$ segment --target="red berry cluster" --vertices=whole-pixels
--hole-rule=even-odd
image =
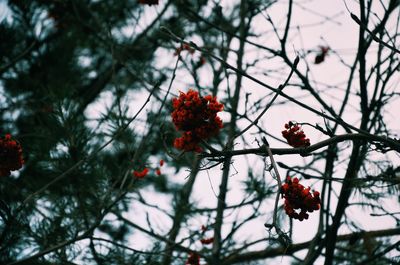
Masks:
[[[155,170],[156,175],[161,175],[161,171],[160,166],[161,168],[164,164],[164,160],[162,158],[159,162],[160,167],[157,167]]]
[[[209,237],[211,238],[204,238],[200,239],[200,242],[204,245],[208,245],[213,243],[214,241],[214,237]]]
[[[198,65],[201,66],[205,64],[206,62],[206,58],[203,56],[201,56],[198,62]]]
[[[145,167],[142,171],[137,171],[136,169],[133,173],[134,177],[141,179],[145,177],[149,172],[149,168]],[[160,167],[162,167],[163,166],[165,161],[162,158],[159,162],[159,167],[154,168],[154,171],[156,175],[162,175]]]
[[[3,138],[0,138],[0,176],[9,176],[12,171],[20,169],[24,163],[22,155],[22,148],[20,144],[15,140],[14,140],[10,134],[6,134]]]
[[[304,219],[308,219],[309,215],[306,212],[312,212],[320,209],[320,202],[319,191],[314,191],[311,195],[310,187],[306,188],[300,184],[298,178],[292,178],[287,176],[286,183],[282,185],[281,190],[282,197],[285,199],[284,208],[286,212],[289,217],[303,221]],[[299,213],[296,212],[297,209],[301,209]]]
[[[186,43],[182,44],[178,49],[177,47],[174,53],[174,56],[180,55],[181,51],[185,50],[189,52],[189,54],[193,55],[195,53],[195,49],[194,49],[187,44]]]
[[[306,138],[306,136],[304,132],[298,124],[291,122],[288,123],[284,125],[286,130],[282,131],[282,133],[283,137],[287,140],[288,144],[292,146],[293,147],[306,147],[310,146],[310,139]]]
[[[142,179],[143,178],[148,174],[149,170],[148,168],[145,168],[141,171],[134,171],[133,174],[136,178]]]
[[[197,253],[193,252],[192,251],[189,255],[188,259],[186,260],[185,265],[199,265],[200,263],[200,257]]]
[[[191,55],[193,56],[196,50],[189,45],[185,43],[183,43],[180,47],[176,48],[173,55],[176,56],[180,55],[182,51],[186,51]],[[198,68],[202,66],[206,63],[206,58],[202,55],[201,54],[197,62],[192,62],[196,68]]]
[[[217,113],[223,110],[223,104],[219,103],[215,97],[208,95],[204,97],[200,97],[198,92],[190,89],[187,93],[181,92],[178,98],[173,98],[173,106],[174,110],[171,115],[172,116],[172,120],[177,130],[183,131],[182,137],[175,139],[174,146],[178,149],[186,151],[190,151],[201,152],[202,150],[199,144],[203,139],[207,139],[217,134],[223,126],[222,121],[217,115]]]
[[[209,238],[204,237],[200,239],[200,242],[204,245],[208,245],[213,243],[214,241],[214,237],[207,237]],[[201,227],[201,233],[203,237],[206,232],[207,230],[207,227],[203,225]]]

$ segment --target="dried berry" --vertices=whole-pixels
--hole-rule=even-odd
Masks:
[[[329,50],[329,47],[320,46],[320,50],[318,54],[316,55],[314,63],[317,64],[319,64],[323,62],[324,61],[327,54]]]

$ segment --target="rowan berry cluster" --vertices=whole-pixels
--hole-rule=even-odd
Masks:
[[[207,227],[203,225],[201,227],[201,236],[202,234],[203,238],[200,239],[200,242],[204,245],[209,245],[213,243],[214,241],[214,237],[207,237],[209,238],[204,237],[204,234],[207,232]]]
[[[184,50],[188,51],[188,53],[193,55],[195,53],[195,49],[194,49],[187,44],[186,43],[182,44],[178,49],[177,47],[174,53],[174,56],[177,56],[178,55]]]
[[[24,163],[22,155],[22,148],[20,144],[15,140],[14,140],[10,134],[6,134],[3,138],[0,138],[0,176],[9,176],[12,171],[20,169]]]
[[[133,174],[136,178],[142,179],[143,178],[148,174],[149,170],[147,167],[145,168],[141,171],[134,171]]]
[[[209,237],[211,238],[204,238],[200,239],[200,242],[204,245],[208,245],[213,243],[214,241],[214,237]]]
[[[287,140],[288,144],[292,146],[293,147],[306,147],[310,146],[310,139],[306,138],[306,136],[300,125],[297,124],[292,122],[290,122],[284,125],[286,130],[283,130],[282,133],[283,137]]]
[[[194,53],[195,55],[196,50],[189,45],[185,43],[183,43],[180,47],[176,48],[173,55],[176,56],[181,55],[182,50],[183,51],[187,51],[192,57],[193,58]],[[206,63],[206,58],[202,55],[201,54],[199,58],[196,62],[192,61],[192,65],[196,68],[200,68],[202,66]]]
[[[159,168],[158,166],[155,170],[156,175],[161,175],[161,169],[160,168],[164,165],[164,161],[162,158],[159,162]]]
[[[134,177],[138,178],[139,179],[143,179],[149,172],[149,168],[145,167],[142,171],[137,171],[136,169],[133,173]],[[165,162],[162,158],[159,162],[159,167],[153,168],[156,175],[158,175],[158,176],[162,174],[160,169],[164,164]]]
[[[302,221],[310,216],[306,213],[308,212],[310,213],[320,209],[320,199],[318,191],[310,192],[310,187],[306,188],[300,184],[298,178],[292,178],[287,176],[286,183],[282,185],[281,190],[282,197],[285,199],[284,206],[285,211],[288,216],[295,219]],[[300,212],[298,213],[294,210],[297,210],[300,209]]]
[[[175,139],[174,144],[175,148],[186,151],[202,152],[202,148],[198,145],[201,141],[216,135],[223,126],[222,121],[217,115],[217,113],[223,110],[223,104],[219,103],[215,97],[208,95],[204,97],[200,97],[198,92],[190,89],[187,93],[181,92],[178,98],[173,98],[173,106],[174,110],[171,115],[176,129],[183,132],[181,137]]]
[[[189,255],[188,259],[186,260],[185,265],[199,265],[200,263],[200,257],[197,253],[193,252],[192,251]]]

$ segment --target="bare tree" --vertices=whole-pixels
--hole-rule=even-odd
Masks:
[[[336,1],[340,8],[336,12],[320,11],[316,1],[168,1],[8,1],[9,17],[1,26],[4,38],[0,67],[2,96],[1,131],[13,134],[0,139],[0,172],[16,169],[9,162],[17,144],[22,146],[25,165],[18,173],[0,178],[0,260],[2,264],[267,264],[279,261],[296,264],[396,264],[399,260],[399,159],[400,145],[396,115],[400,63],[399,40],[399,1]],[[342,29],[349,51],[330,41],[329,34]],[[358,29],[354,44],[347,34],[347,28]],[[312,32],[326,31],[326,36],[312,39]],[[374,227],[371,222],[382,224]]]

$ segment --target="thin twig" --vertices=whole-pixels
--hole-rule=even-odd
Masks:
[[[264,144],[264,146],[263,146],[266,150],[271,162],[271,164],[274,170],[275,176],[277,180],[278,184],[278,191],[276,197],[274,209],[273,220],[272,226],[276,226],[277,222],[277,211],[280,194],[280,189],[282,185],[281,177],[280,176],[277,166],[270,148],[269,149],[269,144],[265,137],[263,137],[262,140]]]
[[[277,222],[277,218],[278,206],[280,195],[280,191],[282,184],[281,178],[275,161],[273,157],[273,155],[270,148],[269,149],[269,144],[265,137],[263,137],[262,140],[264,144],[263,148],[265,148],[270,159],[272,167],[273,167],[276,179],[277,179],[278,185],[278,192],[277,190],[274,206],[273,219],[272,224],[266,223],[264,225],[265,227],[270,229],[274,228],[277,233],[279,238],[284,244],[284,245],[288,246],[291,242],[290,238],[281,230]]]
[[[360,20],[355,14],[351,13],[350,14],[351,18],[361,27],[370,34],[371,38],[376,42],[377,42],[382,45],[390,49],[395,52],[400,54],[400,50],[399,50],[393,46],[390,45],[385,42],[377,37],[371,30],[369,30],[367,26],[363,23]]]
[[[299,57],[297,56],[292,66],[291,71],[288,76],[284,83],[280,85],[279,86],[274,96],[271,100],[266,106],[262,112],[258,115],[256,119],[252,122],[244,129],[238,133],[234,136],[234,139],[238,137],[243,134],[253,126],[257,124],[260,119],[272,105],[279,95],[282,90],[286,87],[291,77],[299,62]]]

